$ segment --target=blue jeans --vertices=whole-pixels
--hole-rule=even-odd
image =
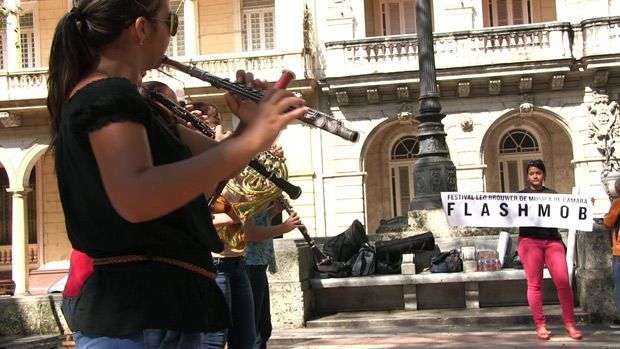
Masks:
[[[613,256],[613,267],[614,289],[614,295],[616,307],[616,315],[620,320],[620,256]]]
[[[73,335],[77,349],[186,349],[201,349],[201,333],[197,332],[182,332],[152,329],[148,329],[139,333],[121,338],[113,337],[95,336],[91,337],[83,334],[79,331],[74,332]],[[64,297],[61,309],[67,322],[71,329],[73,316],[78,297]]]
[[[78,332],[73,333],[76,345],[76,349],[200,349],[201,332],[183,332],[149,329],[137,334],[121,338],[103,337],[89,337]]]
[[[266,272],[268,265],[246,265],[246,269],[252,288],[255,308],[255,315],[257,335],[255,348],[260,349],[267,349],[267,344],[272,332],[272,327],[270,311],[270,303],[269,286]]]
[[[224,348],[225,343],[228,342],[228,349],[248,349],[253,348],[256,340],[256,334],[254,312],[254,305],[251,286],[245,268],[245,260],[242,258],[221,258],[214,260],[214,264],[217,270],[216,282],[224,294],[229,306],[232,319],[232,327],[225,331],[210,333],[204,333],[202,338],[203,348]]]

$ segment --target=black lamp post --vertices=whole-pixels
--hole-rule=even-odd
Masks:
[[[446,116],[441,111],[440,99],[436,81],[436,70],[435,66],[431,4],[431,0],[417,0],[416,9],[419,67],[420,92],[419,103],[419,114],[417,118],[420,123],[418,127],[419,150],[413,170],[415,195],[410,205],[410,209],[415,210],[441,208],[441,198],[440,193],[444,191],[456,191],[456,169],[449,156],[449,151],[445,139],[446,134],[441,120]]]

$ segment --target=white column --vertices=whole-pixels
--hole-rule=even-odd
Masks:
[[[354,38],[365,38],[366,34],[365,9],[364,0],[351,0],[351,5],[353,13],[354,23]]]
[[[348,1],[340,0],[324,0],[321,5],[316,5],[325,7],[321,11],[325,17],[324,22],[325,30],[322,34],[327,36],[321,41],[329,41],[348,40],[355,39],[357,35],[356,23],[360,17],[359,13],[363,13],[363,1],[362,4],[357,0]],[[359,24],[365,27],[365,19],[363,19],[363,15],[361,15],[362,19],[364,22]]]
[[[304,6],[303,1],[281,0],[275,0],[275,24],[274,28],[275,32],[275,45],[276,49],[284,51],[300,51],[303,47],[303,28]]]
[[[7,56],[6,68],[10,71],[14,71],[21,68],[21,48],[19,36],[19,15],[18,11],[20,6],[20,0],[4,0],[4,6],[8,11],[6,22],[6,44]]]
[[[567,7],[566,0],[557,0],[555,1],[556,19],[558,21],[569,21],[567,14]]]
[[[199,49],[198,23],[197,10],[197,0],[186,0],[183,2],[184,20],[184,33],[185,55],[189,57],[194,57],[199,54],[200,50]]]
[[[27,193],[32,190],[29,188],[18,188],[12,189],[10,188],[6,190],[12,194],[12,278],[15,284],[15,296],[28,295],[28,245],[27,222]]]

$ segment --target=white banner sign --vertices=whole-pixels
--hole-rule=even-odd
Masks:
[[[528,226],[564,228],[585,231],[592,231],[593,220],[592,203],[588,197],[563,194],[517,193],[475,193],[441,192],[442,204],[450,226],[491,227],[519,227]]]

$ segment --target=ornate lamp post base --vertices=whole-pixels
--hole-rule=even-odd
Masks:
[[[442,156],[429,156],[420,159],[416,162],[414,170],[415,189],[416,193],[415,198],[410,202],[410,210],[419,210],[438,209],[442,207],[440,192],[445,191],[456,191],[456,168],[450,159]]]

